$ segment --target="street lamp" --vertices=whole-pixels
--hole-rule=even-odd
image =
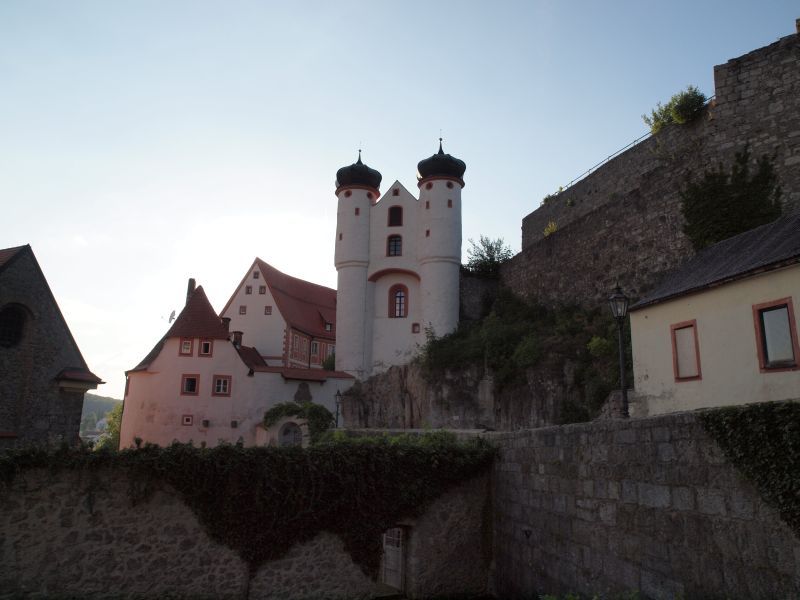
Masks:
[[[335,394],[335,405],[336,409],[335,418],[335,427],[338,428],[339,426],[339,414],[342,397],[341,391],[337,390]]]
[[[620,382],[622,398],[622,417],[629,418],[627,391],[627,387],[625,377],[625,358],[623,338],[623,326],[627,313],[629,300],[624,294],[619,285],[617,285],[613,293],[608,300],[612,314],[617,322],[618,329],[619,351]]]

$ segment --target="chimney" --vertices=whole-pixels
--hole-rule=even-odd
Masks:
[[[242,344],[243,332],[241,331],[234,331],[233,334],[233,343],[236,348],[240,348]]]
[[[187,287],[186,302],[188,305],[188,302],[196,287],[196,282],[194,278],[189,278]]]
[[[229,332],[230,330],[230,326],[231,318],[227,317],[222,317],[221,319],[222,323],[225,328],[225,330]]]

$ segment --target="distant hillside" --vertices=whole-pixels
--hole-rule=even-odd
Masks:
[[[81,421],[81,434],[88,430],[94,430],[96,422],[103,418],[117,405],[121,402],[121,400],[109,397],[86,393],[84,399]]]

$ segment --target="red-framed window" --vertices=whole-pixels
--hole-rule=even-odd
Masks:
[[[792,298],[788,297],[772,301],[758,304],[752,307],[760,372],[775,372],[797,370],[800,351],[798,340],[797,326],[794,313]]]
[[[392,235],[387,238],[387,250],[386,255],[390,257],[395,256],[402,256],[402,237],[399,235]]]
[[[232,387],[232,377],[225,375],[213,375],[212,396],[230,396]]]
[[[213,356],[213,339],[200,339],[199,345],[198,356],[209,357]]]
[[[388,315],[391,318],[405,318],[408,314],[408,306],[409,300],[407,287],[401,284],[396,284],[390,288],[388,302],[389,300]]]
[[[182,374],[180,395],[191,395],[196,396],[199,392],[199,388],[200,378],[199,374]]]
[[[310,346],[311,348],[311,362],[314,364],[320,364],[320,343],[317,341],[312,341]]]
[[[698,336],[696,319],[674,324],[670,326],[672,346],[673,368],[675,381],[679,382],[702,379]]]
[[[185,426],[189,426],[193,425],[193,415],[189,414],[186,414],[182,415],[182,425]]]
[[[400,206],[391,206],[388,210],[388,227],[395,227],[403,225],[403,208]]]
[[[239,310],[239,314],[241,315],[245,315],[247,312],[247,306],[245,305],[240,305]]]
[[[193,338],[181,338],[179,348],[179,356],[193,356]]]

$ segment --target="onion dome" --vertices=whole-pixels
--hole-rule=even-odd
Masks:
[[[368,187],[378,189],[383,176],[376,170],[369,167],[362,162],[361,157],[361,150],[359,150],[358,160],[354,164],[340,168],[337,172],[336,179],[336,184],[337,188],[345,186],[359,185]]]
[[[465,162],[450,155],[443,152],[442,145],[442,138],[440,138],[439,152],[432,156],[419,162],[418,165],[418,178],[421,179],[438,176],[450,177],[458,179],[462,179],[466,168]]]

